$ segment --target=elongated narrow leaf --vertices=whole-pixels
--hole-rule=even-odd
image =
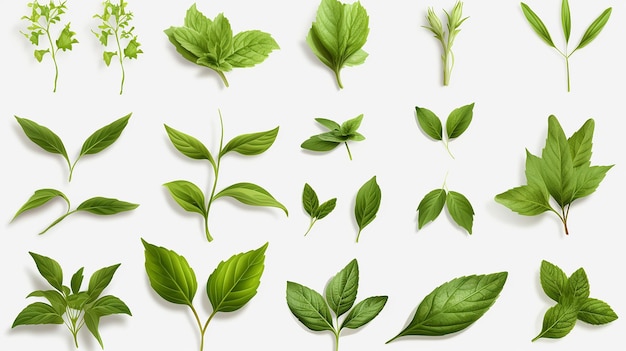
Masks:
[[[473,222],[474,211],[472,206],[468,199],[463,195],[457,192],[453,191],[449,191],[447,195],[446,202],[446,206],[448,211],[452,218],[457,224],[463,228],[470,234],[472,234],[472,230]]]
[[[427,223],[436,219],[442,210],[445,204],[447,195],[445,189],[435,189],[428,193],[424,197],[420,202],[417,209],[418,213],[418,229],[420,229]]]
[[[362,122],[363,116],[363,114],[360,114],[360,115],[354,118],[347,120],[343,122],[340,128],[341,133],[345,135],[350,135],[356,133]]]
[[[592,23],[587,29],[583,35],[579,44],[576,49],[576,50],[580,49],[584,47],[594,40],[599,34],[602,30],[608,21],[612,12],[612,8],[607,8],[599,17],[595,19]]]
[[[446,132],[449,139],[453,139],[458,137],[465,132],[465,131],[469,126],[472,120],[474,103],[460,107],[453,110],[449,115],[446,122]]]
[[[288,216],[288,210],[267,191],[259,186],[251,183],[236,183],[222,190],[214,196],[214,199],[227,196],[227,197],[231,197],[245,204],[253,206],[259,206],[274,207],[282,209]]]
[[[194,184],[188,181],[180,180],[170,182],[163,184],[166,186],[172,197],[185,211],[198,213],[206,217],[205,198],[203,192]]]
[[[262,153],[269,149],[276,139],[278,133],[279,127],[267,131],[240,135],[232,139],[225,145],[220,154],[220,157],[231,151],[233,151],[245,155],[257,155]]]
[[[388,341],[389,342],[406,335],[416,335],[439,336],[457,332],[464,329],[479,319],[493,304],[502,290],[507,278],[507,271],[484,275],[474,275],[457,278],[441,285],[423,299],[418,307],[409,325],[395,337]]]
[[[359,280],[359,275],[358,262],[354,259],[348,263],[348,265],[332,277],[326,288],[325,293],[326,300],[329,306],[336,316],[340,316],[347,312],[353,305],[356,300]]]
[[[197,290],[197,282],[195,274],[185,258],[170,250],[150,244],[142,239],[145,250],[145,268],[151,285],[154,291],[165,300],[175,304],[182,304],[192,306],[193,299]]]
[[[547,189],[552,196],[561,207],[570,202],[573,196],[575,188],[574,171],[570,148],[562,128],[555,116],[548,117],[548,134],[545,147],[542,151],[542,157],[544,164],[542,167],[542,175]]]
[[[12,328],[21,325],[50,324],[63,324],[64,322],[62,317],[56,312],[52,306],[41,302],[36,302],[29,305],[20,312],[12,324]]]
[[[551,37],[546,27],[543,22],[525,3],[521,3],[521,7],[524,15],[528,22],[539,37],[551,47],[555,47]]]
[[[76,294],[80,291],[80,287],[81,287],[84,276],[83,273],[84,267],[81,267],[78,271],[73,274],[71,278],[71,288],[73,293]]]
[[[559,304],[557,304],[546,311],[543,321],[542,330],[532,341],[535,341],[540,338],[561,338],[568,334],[574,328],[577,318],[577,309],[570,306]]]
[[[364,228],[375,219],[381,203],[381,190],[376,181],[376,175],[362,185],[357,194],[354,212],[356,220],[360,230]]]
[[[495,201],[507,207],[511,210],[525,216],[532,216],[540,214],[544,212],[552,210],[548,201],[548,199],[538,186],[534,185],[525,185],[510,189],[503,193],[496,195]]]
[[[305,210],[311,217],[315,217],[316,212],[319,206],[319,200],[316,193],[308,183],[305,183],[302,196],[302,200],[303,206]]]
[[[132,114],[131,113],[99,129],[89,136],[83,144],[80,153],[79,157],[88,154],[95,154],[105,149],[114,143],[119,137],[126,126]]]
[[[56,134],[46,127],[38,124],[35,122],[28,119],[15,116],[16,119],[22,128],[25,134],[30,140],[43,149],[48,152],[62,155],[69,163],[69,159],[64,145],[61,139]]]
[[[316,121],[322,125],[330,130],[339,130],[341,127],[341,125],[334,121],[328,119],[322,118],[315,118],[315,122]]]
[[[265,252],[269,243],[267,243],[257,249],[235,255],[227,260],[220,263],[208,279],[206,287],[207,294],[212,305],[214,311],[225,312],[230,312],[235,311],[241,308],[256,295],[264,268]]]
[[[102,268],[93,273],[89,281],[87,293],[89,294],[88,302],[95,301],[100,295],[103,291],[110,283],[117,269],[119,268],[120,264],[116,264],[114,265]]]
[[[193,159],[207,159],[215,168],[215,162],[210,152],[204,144],[194,137],[179,131],[166,125],[164,125],[168,136],[174,147],[184,155]]]
[[[115,314],[123,314],[132,315],[130,310],[126,304],[121,300],[117,297],[110,295],[106,295],[98,299],[90,306],[89,310],[96,315],[100,317]]]
[[[37,290],[30,293],[27,297],[42,297],[48,300],[48,301],[58,315],[61,316],[66,312],[67,303],[65,297],[59,292],[55,290]]]
[[[374,297],[369,297],[355,305],[350,311],[342,323],[341,328],[357,329],[368,323],[376,317],[383,309],[387,301],[387,296],[372,296]]]
[[[577,315],[577,318],[582,321],[594,325],[599,325],[606,324],[618,319],[617,315],[613,310],[606,302],[596,299],[592,298],[588,298],[582,305]]]
[[[439,141],[442,140],[443,133],[443,129],[441,120],[431,111],[425,108],[422,108],[415,106],[416,111],[417,119],[419,125],[423,132],[435,140]]]
[[[58,262],[51,258],[31,252],[29,253],[35,262],[38,270],[43,278],[53,287],[60,292],[64,291],[63,290],[63,274],[62,269]]]
[[[139,205],[127,202],[112,198],[99,197],[95,197],[90,199],[86,200],[77,207],[76,211],[85,211],[93,214],[102,215],[111,215],[126,211],[135,210]]]
[[[595,123],[593,119],[588,119],[579,130],[574,133],[568,140],[568,144],[570,148],[570,153],[572,157],[572,165],[576,168],[585,165],[589,166],[592,153],[592,140],[594,131]]]
[[[569,41],[571,30],[571,20],[570,9],[568,0],[562,0],[561,12],[561,16],[562,26],[566,42],[567,44]]]
[[[103,349],[104,345],[101,336],[99,332],[99,326],[100,316],[90,310],[86,310],[83,316],[84,323],[87,328],[98,342]]]
[[[28,210],[36,208],[45,204],[49,201],[57,197],[63,198],[68,205],[69,209],[69,199],[61,192],[57,190],[53,189],[38,189],[34,193],[20,209],[16,213],[13,218],[14,219],[22,213]]]
[[[560,302],[567,286],[568,278],[561,268],[547,261],[543,260],[541,264],[540,273],[540,279],[542,288],[546,295],[556,302]]]
[[[288,281],[286,291],[286,298],[288,306],[293,315],[303,324],[308,328],[314,331],[323,331],[327,330],[334,331],[331,312],[322,295],[315,291],[305,286],[294,282]]]
[[[322,140],[318,135],[314,135],[316,136],[312,136],[301,144],[301,148],[313,151],[321,151],[319,152],[329,151],[337,147],[341,143]]]
[[[336,198],[333,198],[319,205],[314,217],[318,219],[322,219],[332,212],[335,209],[336,205]]]

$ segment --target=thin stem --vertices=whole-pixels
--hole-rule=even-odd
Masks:
[[[203,349],[204,343],[204,331],[198,314],[193,305],[189,305],[189,306],[193,313],[199,329],[201,339],[200,344],[200,351],[204,350]]]
[[[338,351],[339,349],[339,331],[334,331],[335,337],[335,351]]]
[[[70,211],[63,215],[58,218],[53,222],[45,229],[41,232],[38,234],[41,235],[45,233],[51,228],[60,222],[65,218],[70,215],[76,212],[78,210],[72,210],[74,211]]]
[[[565,56],[566,67],[567,83],[567,91],[569,92],[571,91],[570,76],[569,60],[569,56]]]
[[[340,72],[340,68],[333,69],[335,74],[336,80],[340,89],[343,89],[343,85],[341,79]]]
[[[118,53],[121,70],[122,75],[120,89],[120,93],[118,94],[122,95],[125,78],[125,72],[123,64],[123,54],[120,43],[118,31],[119,29],[119,18],[118,20],[116,16],[116,21],[118,22],[114,31],[117,45],[118,49]]]
[[[77,158],[73,164],[70,164],[69,158],[67,161],[69,168],[69,175],[68,182],[71,182],[74,168],[80,157],[78,159]]]
[[[455,159],[454,155],[451,152],[449,148],[449,140],[446,141],[442,140],[443,144],[444,144],[445,148],[448,153],[452,158],[453,159]]]
[[[227,79],[226,78],[226,77],[222,71],[216,70],[215,70],[222,80],[226,87],[229,87],[229,84]]]
[[[214,179],[213,184],[209,198],[206,211],[205,224],[205,230],[207,239],[210,243],[213,239],[208,228],[208,218],[211,206],[214,199],[218,179],[221,160],[222,155],[224,130],[223,123],[223,119],[220,111],[218,109],[220,120],[220,125],[221,131],[220,136],[219,151],[217,161],[214,170]]]
[[[304,236],[308,236],[307,235],[311,230],[313,226],[317,220],[317,218],[311,218],[310,224],[307,230],[304,235]]]
[[[46,35],[50,44],[50,49],[51,57],[52,57],[55,69],[55,74],[53,92],[56,92],[58,76],[59,70],[58,72],[58,67],[56,59],[56,53],[52,39],[49,31],[50,23],[48,23],[46,29],[45,28]]]
[[[360,242],[359,241],[360,236],[362,229],[359,229],[356,240],[356,243]]]
[[[567,217],[568,219],[570,205],[567,205],[567,210],[564,208],[562,208],[562,214],[563,212],[562,221],[564,226],[565,234],[568,235],[569,233],[568,227],[567,224]]]
[[[348,143],[347,141],[343,143],[345,144],[349,157],[349,159],[352,160],[352,155],[349,148]]]

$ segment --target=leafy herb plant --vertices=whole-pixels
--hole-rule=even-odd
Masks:
[[[449,142],[452,140],[457,138],[465,132],[469,126],[472,120],[474,103],[454,109],[449,115],[446,121],[445,138],[444,137],[442,122],[433,112],[425,108],[415,106],[418,124],[424,133],[436,141],[442,141],[450,156],[454,159],[454,157],[449,148]]]
[[[444,10],[447,18],[447,32],[443,29],[442,22],[435,13],[432,7],[428,9],[427,21],[429,22],[429,26],[424,27],[432,32],[434,36],[440,43],[442,47],[443,81],[444,87],[449,85],[450,76],[454,65],[454,55],[452,51],[453,42],[460,31],[459,27],[468,17],[462,18],[462,12],[463,2],[457,1],[450,14]]]
[[[103,349],[103,343],[99,330],[99,322],[101,317],[116,314],[126,314],[130,316],[131,312],[123,301],[112,295],[100,296],[110,283],[114,274],[121,264],[117,264],[99,269],[90,277],[87,290],[80,291],[84,276],[82,267],[72,275],[70,287],[63,285],[63,274],[62,269],[58,262],[48,257],[29,252],[34,261],[41,276],[52,286],[53,290],[35,290],[26,297],[40,297],[45,299],[49,302],[35,302],[29,305],[20,312],[13,323],[12,328],[23,325],[52,324],[64,324],[72,334],[75,345],[78,349],[77,335],[80,329],[85,325]]]
[[[365,137],[357,131],[361,124],[364,115],[362,114],[346,121],[341,124],[328,119],[320,118],[315,119],[319,124],[330,130],[327,132],[312,136],[301,144],[302,148],[307,150],[323,152],[332,150],[342,143],[345,144],[350,160],[352,160],[352,155],[347,141],[360,141],[365,140]]]
[[[358,243],[360,235],[363,229],[375,219],[381,203],[381,190],[376,180],[376,176],[374,176],[364,184],[361,187],[358,191],[355,204],[354,213],[357,224],[359,228],[357,235],[356,242]]]
[[[289,309],[296,318],[309,329],[315,331],[331,331],[335,337],[335,350],[338,351],[340,333],[344,328],[357,329],[372,321],[383,309],[387,301],[388,296],[374,296],[366,298],[355,305],[359,281],[359,272],[357,259],[353,259],[348,265],[331,278],[325,290],[325,297],[316,291],[298,283],[287,281],[286,298]],[[346,313],[349,312],[340,324],[339,317]]]
[[[303,206],[306,212],[310,217],[310,221],[308,229],[304,235],[306,236],[310,231],[315,223],[319,220],[324,218],[334,210],[336,205],[336,197],[328,200],[321,204],[319,202],[318,196],[311,186],[307,183],[305,183],[303,191],[302,198]]]
[[[549,116],[548,121],[548,135],[541,157],[535,156],[526,149],[526,168],[525,172],[527,184],[496,195],[495,201],[522,215],[531,216],[538,215],[547,211],[555,213],[563,223],[565,234],[569,234],[567,222],[571,205],[575,200],[588,196],[594,192],[613,165],[607,166],[591,166],[592,142],[595,123],[593,119],[588,119],[576,133],[567,139],[562,128],[555,116]],[[559,210],[557,211],[550,202],[551,196]]]
[[[543,41],[549,46],[553,48],[565,59],[567,80],[567,89],[569,93],[571,87],[570,82],[570,76],[569,59],[573,53],[589,44],[597,37],[608,21],[613,8],[606,8],[592,23],[585,32],[579,43],[573,50],[568,52],[568,47],[571,30],[571,17],[569,4],[569,0],[562,0],[561,11],[561,21],[566,45],[563,51],[556,47],[547,28],[537,14],[525,3],[521,3],[521,7],[525,17],[532,28]]]
[[[84,201],[76,208],[72,210],[69,200],[65,194],[58,190],[52,189],[38,189],[34,193],[20,209],[16,213],[13,218],[14,219],[24,212],[41,206],[56,198],[61,198],[67,203],[67,209],[66,213],[62,215],[55,220],[39,234],[43,234],[70,215],[79,212],[86,212],[97,215],[112,215],[136,209],[139,205],[112,198],[98,197],[94,197]]]
[[[586,272],[581,267],[569,277],[557,266],[544,260],[541,265],[540,274],[540,279],[543,290],[551,299],[558,303],[547,310],[544,316],[542,330],[532,341],[542,338],[561,338],[567,335],[574,327],[577,320],[594,325],[600,325],[609,323],[617,319],[617,315],[608,304],[603,301],[590,297],[590,287]]]
[[[451,217],[458,225],[466,230],[471,235],[472,231],[474,211],[472,206],[468,199],[462,194],[458,192],[448,190],[444,180],[443,188],[433,190],[424,196],[420,202],[417,209],[418,215],[418,229],[420,229],[427,223],[436,219],[439,215],[445,205]]]
[[[109,44],[109,36],[115,38],[116,51],[104,51],[103,56],[103,60],[108,67],[114,57],[118,56],[121,72],[120,95],[123,93],[125,74],[123,59],[137,59],[139,54],[144,52],[138,47],[141,45],[138,41],[137,36],[133,32],[135,27],[130,26],[130,22],[133,18],[133,13],[126,10],[127,2],[123,0],[119,0],[119,4],[114,4],[109,0],[103,2],[103,13],[94,15],[94,18],[100,19],[101,23],[98,27],[100,32],[92,31],[106,49]],[[122,50],[122,41],[126,45]]]
[[[212,20],[206,17],[193,4],[188,10],[182,27],[170,27],[164,31],[179,54],[192,63],[214,70],[220,77],[226,87],[230,86],[223,72],[230,72],[234,68],[251,67],[263,62],[273,50],[280,48],[270,34],[257,30],[251,30],[240,32],[234,36],[228,19],[221,13]]]
[[[369,31],[369,17],[365,9],[358,1],[351,4],[346,4],[336,0],[322,0],[317,12],[316,20],[312,25],[306,39],[307,43],[313,52],[323,64],[327,66],[334,72],[339,89],[343,89],[340,72],[344,66],[356,66],[364,63],[368,55],[362,48],[366,42]]]
[[[22,19],[31,22],[27,28],[29,33],[21,32],[34,45],[39,47],[40,43],[40,36],[45,35],[48,42],[48,47],[42,50],[38,49],[34,50],[34,55],[38,62],[41,62],[46,54],[50,53],[55,69],[53,92],[56,92],[58,77],[59,73],[57,61],[57,55],[60,50],[65,51],[72,50],[73,44],[77,44],[78,40],[74,37],[76,33],[70,30],[70,23],[67,23],[61,31],[55,41],[52,40],[53,35],[51,27],[61,21],[61,16],[67,11],[66,1],[58,1],[50,0],[49,4],[45,5],[40,4],[37,0],[27,4],[31,11],[30,15],[23,16]]]
[[[411,335],[434,336],[440,336],[457,332],[466,328],[478,320],[494,304],[505,284],[508,275],[507,271],[483,275],[473,275],[456,278],[439,286],[423,299],[417,308],[411,321],[405,329],[386,343],[391,342],[401,337]]]
[[[79,155],[73,163],[70,160],[65,147],[59,136],[45,126],[40,125],[33,121],[25,118],[15,117],[27,137],[34,143],[47,152],[61,155],[67,163],[69,171],[69,176],[68,181],[71,181],[74,168],[79,159],[86,155],[99,153],[114,143],[119,137],[126,126],[131,115],[131,113],[97,130],[88,137],[83,144]]]
[[[157,294],[167,301],[176,304],[185,305],[190,308],[196,320],[200,335],[200,351],[203,351],[206,331],[210,322],[218,312],[233,312],[243,307],[256,295],[264,268],[265,252],[268,245],[267,243],[258,249],[234,255],[227,260],[219,263],[217,267],[209,277],[206,286],[206,292],[212,306],[213,311],[203,325],[193,302],[198,287],[195,274],[185,258],[170,250],[150,244],[142,239],[145,250],[145,269],[152,287]]]
[[[271,147],[277,135],[279,127],[267,131],[238,135],[223,146],[223,139],[224,131],[222,117],[220,111],[220,124],[221,130],[219,146],[219,151],[215,159],[206,146],[196,138],[165,125],[166,131],[170,140],[176,149],[189,158],[208,161],[213,170],[213,184],[207,201],[203,192],[197,185],[185,180],[175,180],[165,184],[172,197],[185,211],[198,213],[203,216],[206,237],[209,242],[213,240],[208,227],[209,214],[213,201],[222,197],[231,197],[242,203],[253,206],[275,207],[283,210],[287,216],[289,211],[267,191],[258,185],[246,182],[238,183],[229,186],[216,193],[217,184],[222,158],[230,152],[236,152],[240,154],[249,156],[261,154]]]

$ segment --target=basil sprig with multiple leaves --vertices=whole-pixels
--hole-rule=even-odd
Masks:
[[[444,182],[443,188],[433,190],[424,196],[420,202],[417,209],[418,215],[418,229],[420,229],[427,223],[436,219],[439,215],[445,205],[451,217],[458,225],[466,230],[471,235],[472,231],[474,211],[472,206],[468,199],[462,194],[458,192],[448,190]]]
[[[571,14],[568,0],[562,0],[561,11],[561,22],[566,44],[564,51],[556,47],[546,26],[536,13],[525,3],[521,3],[521,7],[524,15],[530,25],[537,35],[549,46],[553,48],[565,59],[567,80],[567,91],[569,92],[571,88],[570,81],[570,76],[569,59],[573,53],[591,43],[599,34],[609,20],[612,8],[605,9],[592,23],[585,32],[578,45],[569,53],[568,48],[571,30]]]
[[[238,33],[234,36],[228,19],[221,13],[212,20],[203,15],[193,4],[188,10],[182,27],[170,27],[164,31],[179,54],[192,63],[209,68],[218,74],[226,87],[230,86],[224,74],[234,68],[251,67],[263,62],[273,50],[280,48],[270,34],[257,30],[249,30]]]
[[[84,276],[82,267],[72,275],[70,287],[63,285],[63,271],[58,262],[48,257],[29,252],[34,261],[41,276],[49,283],[53,290],[35,290],[26,297],[40,297],[46,299],[48,303],[36,302],[29,305],[20,312],[14,321],[12,327],[27,325],[50,324],[64,324],[72,334],[75,345],[78,349],[77,333],[85,325],[103,349],[103,342],[99,332],[99,322],[101,317],[116,314],[123,314],[132,315],[129,309],[123,301],[112,295],[100,296],[110,283],[114,274],[121,264],[117,264],[102,268],[94,272],[89,280],[87,290],[80,291]]]
[[[304,149],[313,151],[324,152],[332,150],[342,143],[344,143],[350,160],[352,160],[352,155],[347,141],[360,141],[365,140],[365,137],[357,131],[361,124],[363,117],[363,113],[361,115],[343,122],[341,125],[334,121],[323,118],[314,118],[318,123],[328,129],[330,130],[327,132],[312,136],[300,145]]]
[[[204,218],[205,234],[209,242],[213,240],[208,227],[209,214],[213,201],[222,197],[230,197],[242,203],[253,206],[275,207],[283,210],[287,216],[289,212],[284,205],[279,202],[266,190],[258,185],[246,182],[236,183],[216,192],[217,184],[222,158],[231,151],[248,156],[261,154],[271,147],[278,133],[279,127],[266,131],[239,135],[223,145],[224,131],[222,117],[220,111],[220,124],[221,130],[220,134],[219,151],[216,159],[205,145],[196,138],[165,125],[166,131],[171,142],[178,151],[189,158],[208,161],[214,171],[213,184],[207,201],[204,194],[197,185],[185,180],[176,180],[164,184],[172,197],[185,211],[198,213]]]
[[[359,229],[357,234],[356,241],[358,243],[362,230],[376,218],[380,205],[382,197],[381,190],[376,180],[376,175],[361,186],[357,193],[356,198],[354,212],[355,218]]]
[[[303,191],[302,198],[303,206],[305,210],[310,217],[310,221],[308,229],[304,235],[306,236],[310,231],[315,223],[319,220],[324,218],[334,210],[336,205],[336,197],[328,200],[321,204],[319,202],[318,196],[311,186],[307,183],[305,183]]]
[[[331,331],[335,337],[335,350],[338,350],[339,339],[341,331],[345,328],[352,329],[358,329],[373,320],[383,309],[387,301],[388,296],[374,296],[366,298],[355,305],[359,281],[359,272],[357,259],[353,259],[348,265],[331,278],[325,290],[325,297],[316,291],[298,283],[287,281],[286,298],[288,306],[293,315],[304,325],[312,331]],[[340,324],[339,317],[346,313],[348,313]]]
[[[452,140],[457,138],[465,132],[469,126],[472,120],[474,103],[473,103],[454,109],[449,115],[446,120],[445,137],[444,136],[442,123],[439,117],[430,110],[416,106],[416,113],[418,124],[424,133],[436,141],[442,141],[450,156],[454,159],[454,157],[449,148],[449,142]]]
[[[565,234],[569,234],[567,222],[571,205],[575,200],[588,196],[594,192],[612,166],[591,166],[592,142],[595,123],[593,119],[588,119],[579,130],[574,133],[570,138],[566,137],[562,128],[556,117],[552,115],[548,118],[548,133],[545,146],[540,157],[534,155],[526,150],[526,168],[525,172],[527,184],[496,195],[495,201],[522,215],[531,216],[538,215],[547,211],[555,213],[563,223]],[[550,203],[550,196],[554,200],[560,211],[555,210]]]
[[[306,40],[308,45],[321,62],[334,72],[339,89],[343,89],[340,72],[344,66],[355,66],[364,63],[368,55],[362,48],[366,42],[369,31],[369,17],[365,9],[358,1],[351,4],[346,4],[336,0],[322,0],[317,12],[316,19],[308,33]]]
[[[586,273],[583,268],[579,268],[569,277],[557,266],[547,261],[543,260],[541,264],[540,275],[541,285],[546,295],[558,303],[546,311],[543,321],[542,330],[532,341],[542,338],[561,338],[567,335],[574,327],[577,320],[594,325],[608,324],[619,317],[606,302],[590,297],[590,286]]]
[[[483,275],[473,275],[456,278],[439,286],[423,299],[419,305],[409,325],[397,335],[391,339],[387,343],[391,342],[400,337],[412,335],[439,336],[457,332],[466,328],[478,320],[494,304],[505,284],[508,275],[507,271]]]
[[[224,261],[220,262],[208,279],[206,285],[206,292],[213,309],[210,315],[203,325],[193,302],[198,287],[195,273],[184,257],[171,250],[153,245],[142,239],[145,250],[145,267],[151,286],[156,293],[168,302],[189,306],[196,320],[200,335],[200,351],[203,351],[206,330],[214,316],[219,312],[233,312],[243,307],[256,295],[264,268],[265,253],[268,243],[255,250],[237,254]]]
[[[77,162],[85,155],[95,154],[100,152],[112,145],[119,137],[126,126],[132,114],[130,113],[101,128],[92,133],[85,141],[76,160],[71,163],[65,147],[60,137],[48,128],[26,118],[15,117],[27,137],[34,143],[47,152],[61,155],[67,163],[69,171],[69,176],[68,181],[71,181],[73,172]]]

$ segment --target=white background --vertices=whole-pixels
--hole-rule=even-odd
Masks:
[[[181,25],[190,1],[132,1],[129,5],[144,54],[126,65],[127,78],[124,95],[118,96],[119,69],[115,61],[108,69],[101,60],[102,47],[91,32],[99,23],[91,17],[102,10],[100,1],[69,1],[62,23],[70,21],[80,43],[70,52],[58,53],[60,74],[57,93],[52,93],[53,66],[49,56],[40,64],[32,56],[33,45],[18,32],[26,30],[27,1],[5,1],[0,16],[2,55],[0,70],[0,133],[3,194],[0,198],[0,268],[3,279],[0,306],[0,346],[1,350],[73,349],[70,333],[61,326],[10,327],[15,317],[34,298],[24,299],[30,291],[46,287],[27,251],[53,257],[64,267],[66,280],[83,265],[87,275],[104,266],[122,263],[106,293],[125,300],[134,315],[102,318],[100,330],[106,350],[198,350],[198,331],[188,308],[165,302],[149,287],[140,238],[183,254],[197,273],[199,288],[195,300],[203,320],[211,313],[204,289],[207,278],[220,261],[268,243],[265,271],[257,294],[243,310],[217,316],[207,330],[205,350],[332,350],[334,341],[330,333],[314,333],[303,327],[289,311],[285,299],[285,283],[290,279],[322,292],[328,279],[356,257],[361,271],[358,301],[373,295],[389,295],[388,304],[378,317],[358,331],[342,333],[341,350],[451,350],[480,347],[487,350],[582,350],[602,345],[606,349],[625,348],[623,318],[600,328],[579,323],[565,339],[529,342],[540,330],[544,312],[554,303],[541,291],[538,272],[542,258],[555,263],[569,274],[583,266],[591,282],[591,296],[607,301],[621,317],[626,311],[620,278],[624,266],[622,217],[624,192],[623,97],[626,9],[624,1],[571,1],[573,46],[587,27],[606,7],[613,6],[612,19],[594,42],[571,57],[572,92],[567,94],[564,60],[537,37],[526,22],[517,1],[465,1],[464,14],[469,16],[453,47],[457,59],[449,88],[441,85],[440,45],[424,27],[427,6],[434,6],[438,14],[453,7],[453,1],[362,1],[370,16],[370,35],[364,48],[370,55],[364,65],[343,69],[344,90],[338,90],[331,72],[314,57],[304,41],[320,2],[280,0],[199,1],[197,8],[211,18],[223,11],[236,32],[255,28],[271,33],[281,47],[259,66],[226,73],[232,87],[225,88],[215,73],[185,61],[168,41],[163,29]],[[615,165],[595,193],[571,206],[569,237],[554,214],[523,218],[492,200],[496,194],[524,183],[524,148],[537,155],[544,145],[549,114],[556,115],[569,136],[589,118],[596,119],[592,164]],[[253,208],[228,200],[215,201],[210,217],[214,243],[205,241],[200,215],[185,212],[172,200],[162,184],[177,179],[191,180],[206,189],[212,180],[208,163],[186,158],[171,147],[163,123],[199,138],[215,153],[219,135],[218,108],[223,112],[226,140],[240,134],[281,127],[275,144],[263,155],[251,157],[229,154],[223,161],[218,188],[246,180],[263,186],[289,209],[289,218],[277,209]],[[383,344],[406,326],[420,300],[439,285],[458,276],[508,271],[510,275],[498,301],[478,322],[461,332],[442,338],[408,337]],[[130,112],[134,114],[119,140],[100,154],[87,156],[78,163],[71,184],[63,159],[40,149],[26,138],[13,115],[32,119],[56,132],[64,142],[72,161],[91,132]],[[138,210],[110,217],[74,214],[42,236],[36,234],[65,211],[63,202],[56,200],[9,222],[16,211],[36,189],[53,187],[66,193],[74,207],[91,196],[113,197],[140,204]],[[468,196],[476,212],[472,237],[456,226],[446,212],[418,232],[415,208],[426,193],[441,186],[447,173],[447,186]],[[457,159],[450,159],[442,144],[428,139],[417,126],[414,105],[430,108],[444,120],[452,109],[475,101],[474,118],[467,132],[449,145]],[[317,116],[342,121],[364,113],[360,131],[368,140],[351,144],[354,161],[349,161],[343,146],[327,154],[302,151],[299,143],[322,131],[314,121]],[[355,245],[354,199],[359,186],[376,174],[383,194],[377,219],[364,229],[359,243]],[[337,209],[303,237],[309,220],[301,205],[301,191],[307,181],[323,201],[337,196]],[[560,0],[528,2],[546,23],[559,48],[564,44],[560,23]],[[97,343],[85,329],[79,335],[80,350],[99,350]]]

